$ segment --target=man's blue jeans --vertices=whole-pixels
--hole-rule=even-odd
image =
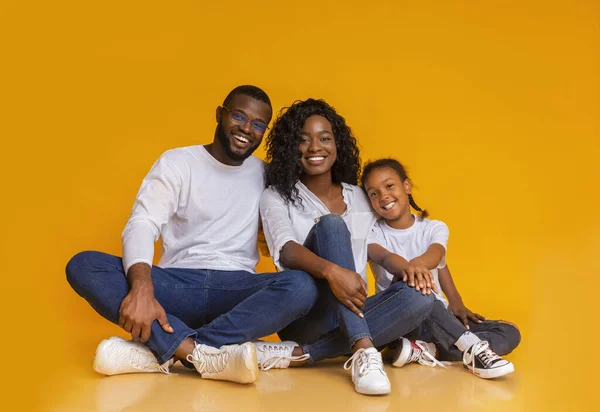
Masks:
[[[317,302],[307,315],[293,322],[279,333],[280,339],[295,341],[302,346],[304,353],[309,353],[313,362],[350,353],[353,345],[361,338],[370,338],[376,347],[381,347],[403,336],[419,326],[429,315],[435,299],[433,295],[424,296],[403,282],[395,283],[385,291],[367,299],[363,311],[365,318],[360,318],[335,298],[326,280],[316,280],[319,292]],[[313,227],[304,244],[317,255],[349,270],[356,271],[351,246],[351,235],[343,219],[339,215],[331,214],[322,217]]]
[[[164,268],[153,266],[152,271],[155,297],[165,310],[174,332],[170,333],[164,331],[157,321],[153,321],[151,336],[147,344],[161,365],[170,359],[184,339],[191,337],[197,342],[215,347],[252,341],[280,330],[296,319],[307,314],[315,303],[318,293],[315,282],[311,276],[301,271],[287,271],[271,274],[256,274],[244,271],[228,271]],[[74,290],[88,302],[101,316],[114,323],[118,322],[120,304],[130,290],[124,271],[121,258],[98,252],[82,252],[71,259],[66,268],[67,278]]]

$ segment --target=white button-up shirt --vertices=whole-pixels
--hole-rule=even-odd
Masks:
[[[287,269],[280,263],[280,251],[287,242],[293,241],[302,245],[315,223],[315,219],[331,213],[322,201],[302,183],[296,183],[302,204],[286,205],[280,195],[272,188],[268,188],[263,192],[260,203],[260,211],[264,233],[271,256],[279,270]],[[376,217],[372,211],[368,200],[363,190],[357,186],[342,183],[342,195],[347,208],[341,216],[347,225],[352,238],[352,249],[356,270],[366,282],[367,252],[367,239],[376,221]]]

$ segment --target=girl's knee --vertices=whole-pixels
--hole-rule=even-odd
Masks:
[[[513,323],[505,321],[499,321],[499,323],[505,336],[505,341],[504,354],[512,352],[520,343],[521,339],[521,335],[520,331],[517,326]]]
[[[405,282],[396,282],[391,285],[389,289],[392,289],[393,292],[398,293],[402,292],[402,300],[406,299],[410,299],[412,310],[421,312],[425,312],[429,314],[433,308],[436,298],[434,294],[432,293],[428,295],[423,295],[421,291],[418,291],[413,287],[408,286]]]

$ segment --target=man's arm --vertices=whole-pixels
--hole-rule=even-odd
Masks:
[[[144,342],[149,339],[151,332],[151,324],[157,319],[166,332],[172,333],[173,329],[169,324],[165,311],[155,298],[151,274],[154,245],[166,224],[176,211],[182,184],[180,174],[172,162],[167,159],[165,153],[154,165],[142,183],[134,204],[131,216],[123,232],[123,263],[130,289],[128,294],[121,303],[119,314],[119,325],[126,331],[131,333],[133,339],[139,339]]]
[[[142,342],[146,342],[149,338],[151,334],[151,325],[154,320],[158,320],[159,323],[166,332],[172,333],[173,330],[169,323],[165,311],[155,298],[153,284],[151,277],[151,266],[145,263],[137,263],[131,266],[127,274],[127,279],[130,286],[130,291],[121,304],[119,312],[119,326],[126,331],[131,333],[134,340],[139,338]]]

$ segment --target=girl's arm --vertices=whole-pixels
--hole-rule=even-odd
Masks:
[[[440,244],[436,243],[432,243],[424,254],[413,259],[410,261],[413,262],[418,263],[430,270],[437,268],[440,263],[445,255],[446,251],[445,247]]]
[[[447,264],[445,267],[438,269],[438,276],[442,290],[448,299],[449,304],[448,309],[464,324],[466,328],[469,328],[469,319],[476,323],[481,323],[486,318],[468,309],[464,304],[461,296],[455,285],[451,273]]]
[[[435,293],[439,293],[431,273],[428,268],[418,262],[410,262],[400,256],[389,251],[380,245],[375,243],[368,244],[368,259],[373,262],[379,265],[394,276],[397,280],[401,280],[408,283],[409,286],[416,287],[416,290],[422,290],[424,294],[430,294],[432,289]]]

